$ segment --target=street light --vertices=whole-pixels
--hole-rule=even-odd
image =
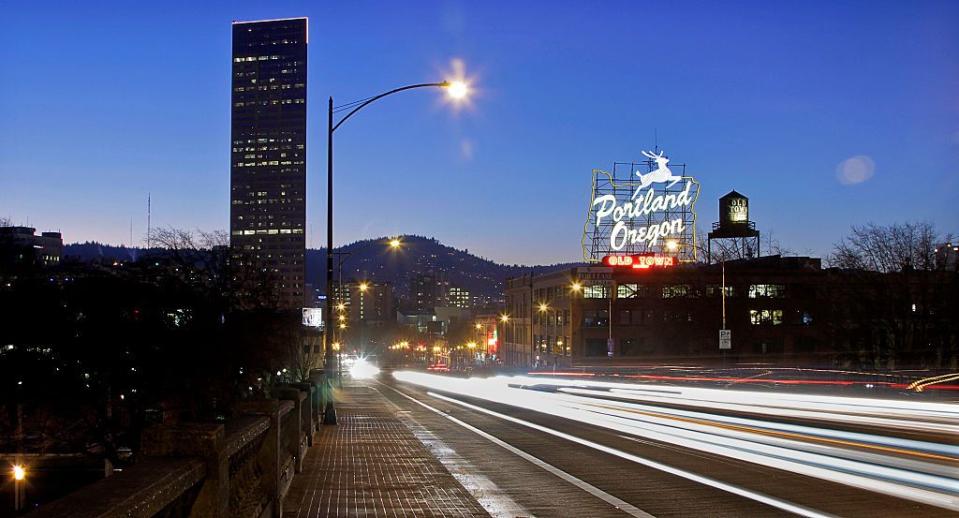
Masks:
[[[568,327],[569,334],[567,336],[564,347],[562,351],[564,355],[571,356],[571,350],[573,339],[573,298],[583,292],[583,284],[577,280],[571,280],[570,289],[571,292],[568,298],[568,311],[566,324]],[[609,318],[613,318],[611,314]]]
[[[334,104],[332,95],[328,101],[327,183],[327,252],[333,251],[333,234],[333,138],[335,131],[360,110],[378,100],[391,95],[408,90],[429,87],[437,87],[445,89],[449,97],[455,102],[464,102],[468,94],[469,88],[462,80],[429,83],[413,84],[394,89],[369,98],[359,103],[350,103],[341,107],[341,111],[350,110],[338,122],[334,122]],[[336,359],[331,346],[332,342],[329,330],[333,330],[332,309],[332,291],[334,266],[332,253],[327,253],[327,310],[326,327],[328,331],[324,338],[326,344],[325,383],[329,396],[324,413],[323,424],[336,424],[335,410],[332,399],[332,378],[329,371]]]
[[[540,312],[544,312],[548,311],[549,307],[549,305],[547,303],[543,302],[541,302],[538,307],[538,309]]]
[[[451,82],[447,82],[447,95],[452,99],[457,101],[465,99],[469,92],[468,84],[462,81],[453,81]]]
[[[402,241],[398,238],[394,238],[389,241],[389,247],[394,250],[399,249],[402,245]]]
[[[507,314],[502,314],[500,317],[500,321],[503,323],[508,323],[510,319],[509,315]]]
[[[26,477],[26,470],[25,466],[16,463],[12,468],[11,472],[14,480],[14,511],[20,511],[23,507],[24,501],[25,499],[23,494],[23,482]]]
[[[365,282],[363,282],[358,285],[358,287],[360,292],[364,292],[364,293],[368,290],[369,286],[369,284]]]

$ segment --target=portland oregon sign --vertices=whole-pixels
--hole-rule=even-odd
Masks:
[[[584,260],[592,262],[609,262],[609,257],[669,257],[676,262],[692,261],[697,258],[695,205],[700,193],[700,184],[695,178],[686,175],[685,164],[673,165],[662,150],[652,152],[642,151],[646,161],[635,163],[614,162],[612,171],[593,170],[592,193],[588,209],[582,242]]]

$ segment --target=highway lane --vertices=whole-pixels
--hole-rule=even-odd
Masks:
[[[952,405],[762,392],[758,393],[572,380],[517,377],[467,380],[421,373],[397,372],[394,387],[421,403],[454,416],[652,515],[724,514],[729,515],[791,513],[810,515],[938,515],[959,512],[957,473],[959,450],[953,443],[959,420]],[[498,450],[490,443],[486,451]]]

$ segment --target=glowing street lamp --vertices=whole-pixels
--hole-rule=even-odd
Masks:
[[[477,330],[481,330],[483,327],[484,326],[480,323],[476,323],[475,326],[475,327]]]
[[[472,350],[476,348],[477,347],[477,343],[473,341],[471,341],[466,344],[466,345],[468,349]]]
[[[548,311],[549,307],[549,306],[547,303],[543,302],[539,304],[538,309],[540,312],[544,312]]]
[[[583,287],[581,283],[577,281],[573,281],[570,286],[570,290],[575,293],[579,293],[582,289]]]
[[[408,90],[430,87],[444,89],[450,99],[457,103],[465,102],[469,92],[468,84],[460,78],[452,81],[445,80],[440,82],[411,84],[390,90],[355,103],[349,103],[335,110],[333,96],[328,98],[327,169],[327,249],[326,274],[327,284],[326,329],[334,329],[332,313],[333,303],[331,295],[333,291],[334,267],[333,253],[334,247],[334,213],[333,209],[334,201],[333,179],[334,135],[335,131],[360,110],[385,97]],[[337,359],[331,348],[332,336],[325,336],[326,349],[325,354],[327,369],[330,373]],[[324,411],[323,424],[336,424],[336,415],[332,397],[330,397]],[[331,391],[333,377],[326,376],[325,387]],[[337,122],[334,118],[334,111],[346,112]],[[336,371],[340,372],[340,366],[336,363]]]
[[[502,314],[500,317],[500,321],[503,323],[508,323],[510,319],[509,315],[507,314]]]
[[[345,303],[341,302],[337,304],[337,310],[339,311],[343,311],[347,308],[346,307]]]
[[[389,248],[394,250],[399,249],[402,245],[402,241],[398,238],[394,238],[390,240],[388,244]]]
[[[358,288],[360,292],[364,292],[365,293],[369,288],[369,284],[365,282],[363,282],[359,284]]]
[[[11,473],[14,480],[14,511],[20,511],[23,507],[24,501],[25,499],[23,494],[23,482],[26,477],[26,467],[20,464],[14,464],[11,470]]]
[[[666,247],[667,251],[671,252],[675,252],[678,250],[679,246],[678,242],[674,239],[668,239],[670,240],[666,240]]]
[[[446,89],[448,97],[456,101],[464,100],[469,95],[469,87],[467,83],[463,81],[446,81]]]

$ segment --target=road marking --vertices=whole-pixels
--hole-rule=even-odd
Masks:
[[[384,395],[383,399],[396,410],[399,418],[422,444],[444,465],[451,474],[477,501],[493,518],[534,517],[532,513],[510,498],[506,493],[487,477],[476,473],[476,469],[466,460],[412,417],[409,410],[404,410]],[[369,387],[373,390],[382,393],[374,387]],[[388,388],[392,387],[379,383]]]
[[[713,479],[628,453],[591,441],[524,420],[503,414],[429,391],[426,394],[436,398],[509,421],[558,437],[652,468],[731,493],[789,512],[803,516],[815,518],[825,518],[831,515],[747,489]]]
[[[632,516],[640,518],[654,518],[654,516],[636,507],[631,504],[592,485],[504,441],[455,417],[449,415],[440,410],[414,398],[390,386],[383,384],[383,386],[435,413],[478,435],[567,482],[606,502],[621,511]],[[447,398],[430,393],[433,397]],[[451,401],[455,403],[461,403],[452,399]]]

